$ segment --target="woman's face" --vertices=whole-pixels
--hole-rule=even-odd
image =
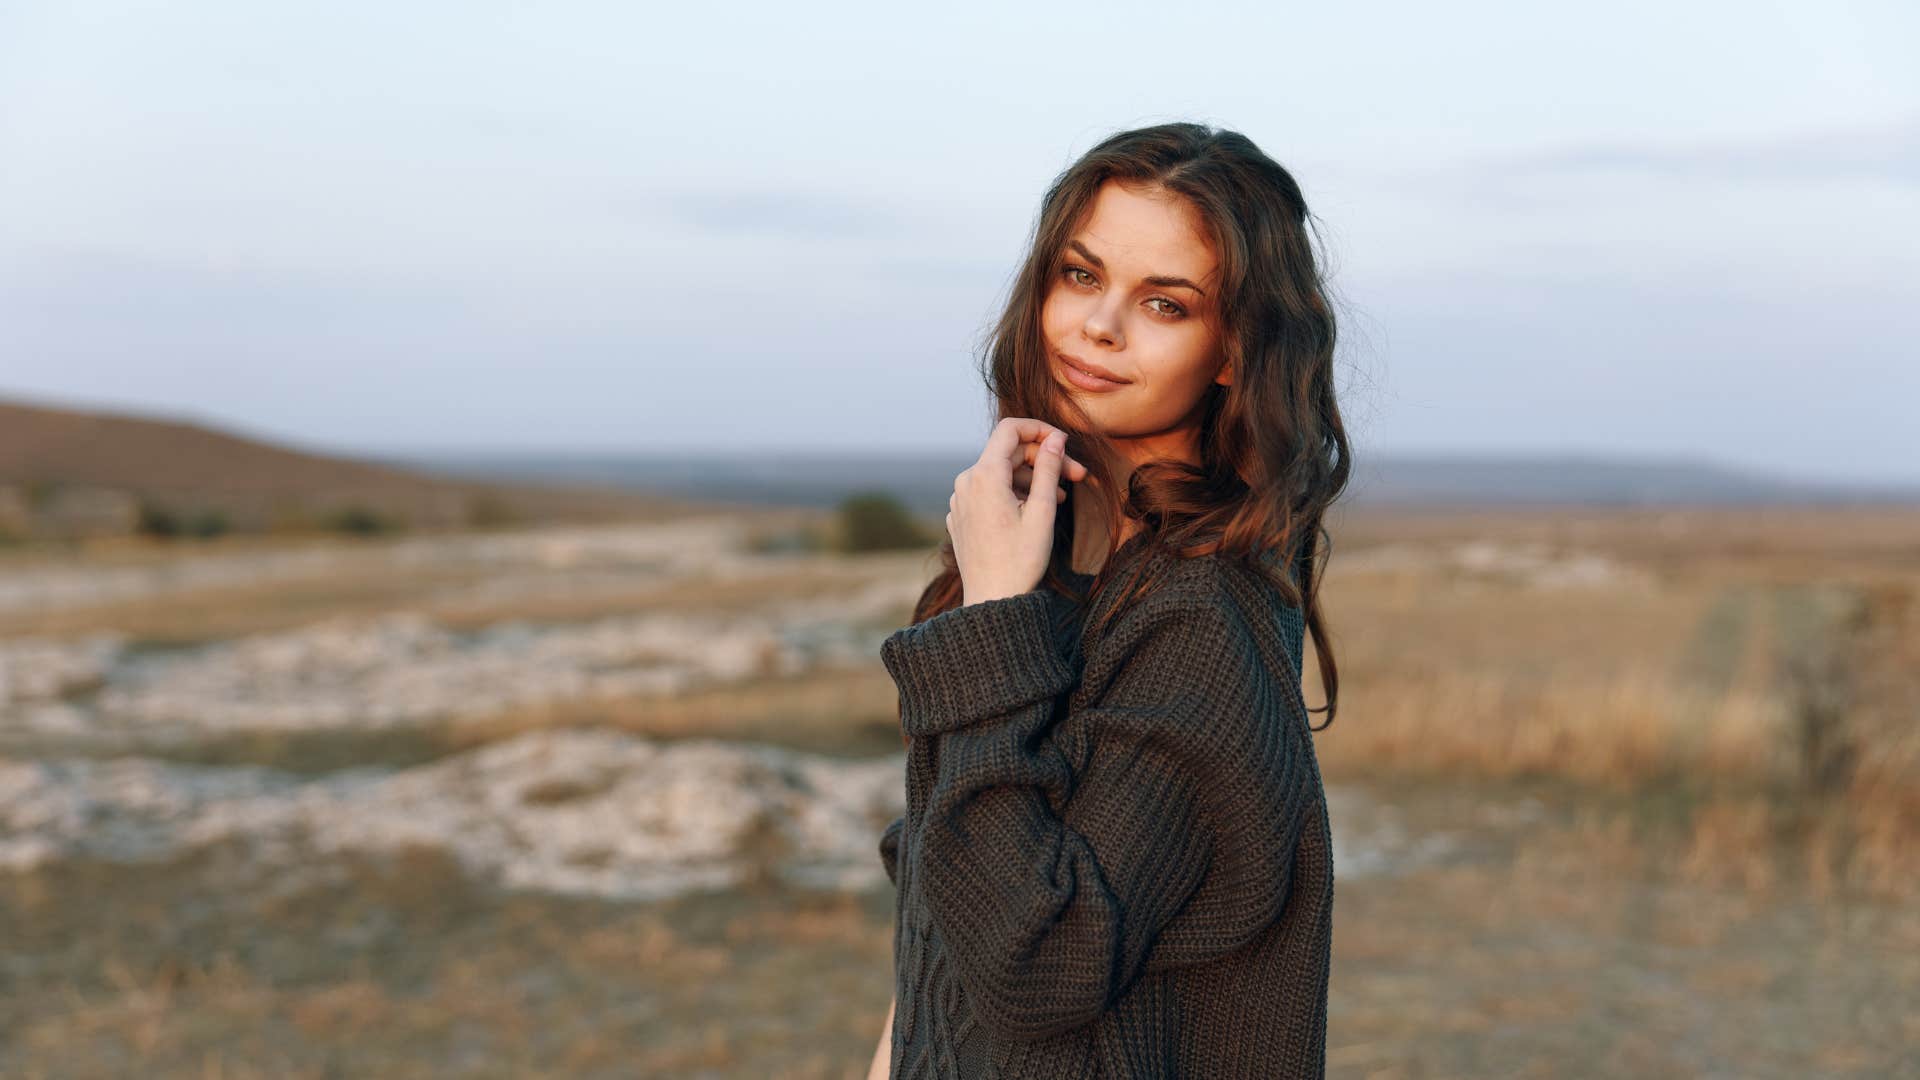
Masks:
[[[1118,441],[1134,461],[1158,456],[1197,462],[1200,406],[1210,384],[1231,382],[1209,308],[1216,295],[1218,260],[1191,205],[1161,188],[1127,187],[1111,180],[1102,187],[1077,231],[1070,237],[1043,303],[1041,321],[1053,378],[1081,406],[1103,434]],[[1088,381],[1069,370],[1073,362],[1096,366],[1123,382]]]

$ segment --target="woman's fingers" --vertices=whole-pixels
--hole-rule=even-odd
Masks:
[[[1048,434],[1044,440],[1044,448],[1032,468],[1030,496],[1021,505],[1022,526],[1038,532],[1051,530],[1059,501],[1058,497],[1049,497],[1047,493],[1061,491],[1060,475],[1064,467],[1065,432]],[[1031,495],[1040,495],[1038,500]]]
[[[1087,470],[1085,466],[1071,457],[1066,457],[1062,475],[1072,481],[1079,481],[1086,476]],[[1025,463],[1022,467],[1030,469],[1040,452],[1040,440],[1021,444],[1021,460]]]
[[[1069,456],[1063,454],[1065,465],[1061,474],[1067,479],[1076,482],[1085,478],[1087,474],[1086,466]],[[1029,469],[1040,453],[1040,439],[1020,444],[1020,458]]]
[[[997,422],[986,443],[979,461],[980,465],[999,470],[1010,475],[1014,462],[1025,457],[1024,444],[1037,442],[1056,430],[1053,426],[1037,419],[1017,417],[1005,417]]]
[[[1007,417],[997,423],[979,460],[979,464],[1010,471],[1018,462],[1030,465],[1037,459],[1040,443],[1049,435],[1062,429],[1033,418]],[[1066,457],[1062,473],[1068,480],[1077,481],[1086,477],[1086,466],[1070,457]]]
[[[1031,484],[1033,470],[1031,465],[1023,465],[1015,469],[1013,476],[1013,487],[1018,496],[1023,500],[1027,497]],[[1063,503],[1067,496],[1065,488],[1056,486],[1056,503]]]

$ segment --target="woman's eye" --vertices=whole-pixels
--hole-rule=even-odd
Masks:
[[[1074,284],[1089,288],[1093,284],[1091,272],[1081,267],[1070,265],[1063,268],[1062,274],[1068,277]],[[1169,318],[1178,318],[1185,314],[1184,309],[1175,302],[1163,297],[1155,297],[1150,300],[1149,304],[1165,304],[1166,308],[1155,308],[1156,313]],[[1083,274],[1086,280],[1082,280]]]

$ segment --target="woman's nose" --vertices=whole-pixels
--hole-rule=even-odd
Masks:
[[[1107,347],[1118,347],[1120,343],[1120,333],[1117,319],[1104,305],[1090,315],[1082,329],[1089,340]]]

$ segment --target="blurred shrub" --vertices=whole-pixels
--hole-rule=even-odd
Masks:
[[[1920,784],[1920,672],[1920,589],[1907,582],[1889,581],[1862,586],[1849,594],[1849,603],[1829,634],[1823,635],[1808,661],[1789,671],[1802,677],[1790,682],[1799,727],[1804,779],[1817,790],[1835,789],[1857,779],[1863,770],[1878,772],[1904,771],[1908,782]]]
[[[1813,640],[1793,649],[1780,666],[1798,762],[1800,790],[1821,808],[1795,823],[1816,859],[1808,865],[1822,881],[1834,876],[1888,896],[1910,898],[1920,875],[1920,723],[1920,590],[1906,582],[1877,582],[1853,588],[1841,610]]]
[[[183,523],[184,534],[197,538],[210,538],[230,532],[231,526],[229,518],[222,510],[206,508],[197,511],[187,517]]]
[[[322,527],[332,531],[353,535],[365,536],[386,534],[399,531],[404,525],[396,516],[385,514],[366,506],[353,504],[325,512],[320,519]]]
[[[857,493],[843,500],[838,509],[838,525],[841,550],[851,553],[873,551],[923,548],[935,542],[936,538],[923,530],[896,498],[884,492]]]
[[[173,511],[157,503],[142,499],[138,504],[136,524],[136,531],[141,535],[157,538],[168,539],[179,536],[182,530],[182,523]]]
[[[159,503],[143,499],[138,504],[135,528],[140,535],[162,539],[192,538],[205,539],[223,535],[232,531],[232,522],[224,511],[212,508],[201,508],[188,512],[177,511]]]

